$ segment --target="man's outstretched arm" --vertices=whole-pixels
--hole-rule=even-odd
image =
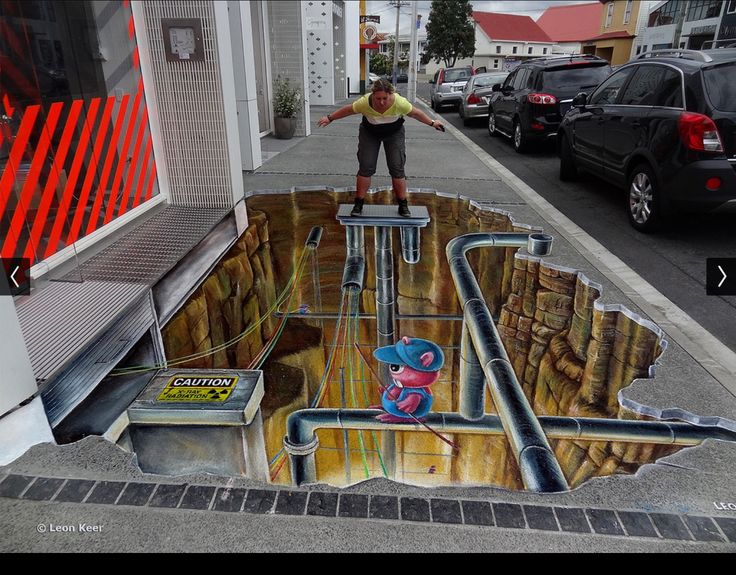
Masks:
[[[433,119],[428,116],[422,111],[414,106],[412,111],[407,114],[410,117],[420,122],[428,125],[440,131],[444,131],[444,125],[439,120]]]

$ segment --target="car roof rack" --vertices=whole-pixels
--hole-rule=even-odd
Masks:
[[[707,62],[705,63],[712,62],[712,58],[708,55],[700,51],[683,49],[663,49],[659,50],[654,50],[642,53],[636,57],[636,60],[658,57],[666,57],[679,58],[696,61]]]

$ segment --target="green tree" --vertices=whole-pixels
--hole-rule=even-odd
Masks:
[[[393,61],[386,54],[375,52],[370,59],[370,71],[378,75],[390,75],[392,72]]]
[[[475,32],[472,20],[472,4],[467,0],[433,0],[431,6],[429,17],[426,25],[427,39],[425,54],[437,62],[444,61],[446,67],[453,67],[458,58],[464,58],[473,56],[475,49]]]

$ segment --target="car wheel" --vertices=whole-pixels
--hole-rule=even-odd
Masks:
[[[437,111],[438,109],[435,102],[434,98],[431,98],[431,106],[432,110]]]
[[[525,153],[528,148],[528,138],[524,129],[520,121],[518,119],[514,122],[513,145],[515,150],[519,153]]]
[[[664,227],[666,214],[668,214],[655,176],[651,168],[645,164],[640,164],[634,168],[629,178],[628,197],[628,214],[631,225],[639,231],[646,233],[652,232]]]
[[[559,154],[560,159],[559,178],[563,181],[572,181],[578,178],[578,173],[574,157],[570,143],[566,135],[561,135]]]
[[[488,130],[490,137],[494,137],[498,135],[496,124],[496,118],[495,113],[491,110],[489,111],[488,124]]]

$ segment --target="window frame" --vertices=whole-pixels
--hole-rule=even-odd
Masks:
[[[623,92],[627,86],[635,71],[636,66],[626,66],[614,72],[595,89],[588,100],[588,105],[595,107],[610,105],[617,105]],[[596,94],[603,89],[605,85],[611,81],[615,77],[619,75],[623,75],[627,74],[613,102],[608,102],[600,104],[593,102],[593,99]]]
[[[612,1],[607,4],[607,11],[605,28],[607,28],[611,26],[613,20],[614,8],[615,6],[613,1]]]
[[[631,107],[658,108],[676,110],[686,110],[685,76],[682,70],[676,66],[661,62],[647,62],[626,67],[634,69],[634,73],[630,77],[617,98],[616,105]],[[678,75],[680,82],[681,99],[682,105],[678,106],[646,105],[638,104],[625,104],[621,102],[623,96],[628,89],[637,71],[644,67],[655,67],[674,70]]]

